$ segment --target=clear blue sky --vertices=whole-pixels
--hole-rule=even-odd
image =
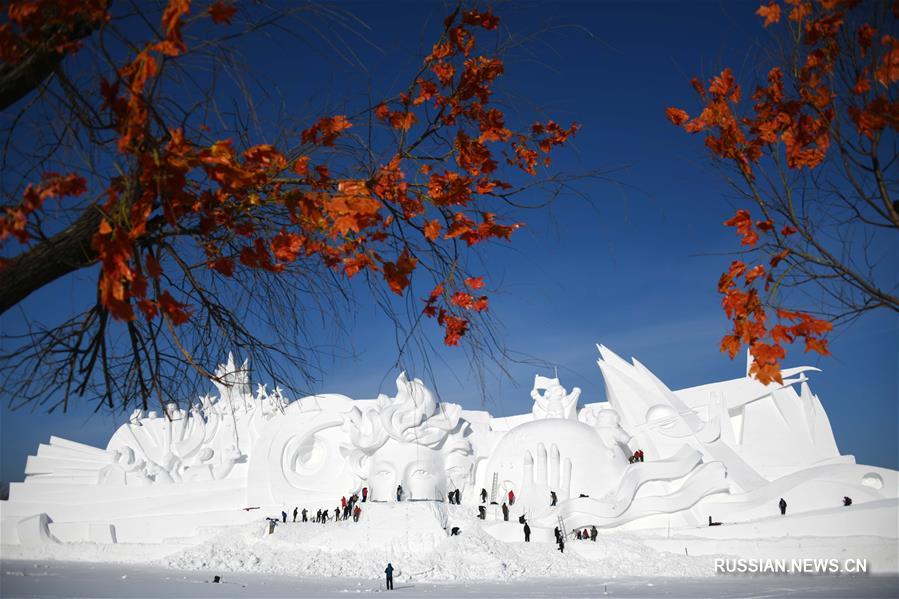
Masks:
[[[751,60],[765,35],[753,13],[758,3],[756,2],[517,3],[498,7],[505,26],[520,34],[542,32],[532,42],[509,55],[502,89],[509,104],[534,103],[527,110],[583,123],[573,149],[556,166],[564,171],[608,170],[608,179],[584,180],[576,186],[590,201],[566,196],[545,212],[526,215],[527,227],[515,235],[512,246],[489,248],[484,255],[491,284],[498,288],[491,301],[491,312],[501,323],[502,340],[508,347],[557,365],[564,385],[583,388],[582,402],[603,401],[604,395],[593,343],[601,342],[625,357],[636,356],[673,389],[742,376],[746,364],[740,359],[732,362],[717,349],[726,326],[716,289],[717,278],[729,263],[737,240],[721,224],[737,208],[718,172],[710,165],[700,139],[688,137],[664,119],[666,106],[692,107],[694,99],[688,81],[693,75],[708,76],[729,65],[744,79],[752,79]],[[278,37],[247,50],[261,77],[275,82],[289,110],[329,105],[352,97],[388,95],[410,76],[446,10],[442,4],[380,3],[342,4],[367,24],[369,46],[352,40],[365,69],[330,58],[319,39],[309,44],[318,51]],[[870,464],[897,468],[899,319],[885,312],[871,315],[834,334],[831,358],[793,351],[787,365],[813,364],[824,370],[810,381],[828,411],[840,450]],[[348,357],[325,361],[322,382],[313,391],[338,392],[361,398],[394,391],[394,330],[373,305],[361,299],[349,337],[336,338]],[[75,407],[68,415],[8,410],[2,406],[2,481],[21,480],[25,457],[53,434],[103,447],[123,414],[93,414],[90,406]],[[488,378],[485,400],[460,350],[440,349],[433,364],[437,379],[425,381],[437,388],[442,399],[504,415],[530,410],[529,388],[535,373],[552,374],[526,365],[508,364],[514,381]],[[28,299],[25,313],[50,318],[61,307],[77,306],[91,279],[83,275],[60,282]],[[20,315],[13,311],[0,318],[5,329],[16,327]],[[896,273],[896,247],[889,255]]]

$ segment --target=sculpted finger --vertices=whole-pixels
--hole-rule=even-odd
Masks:
[[[550,489],[558,491],[560,480],[560,454],[557,446],[554,442],[550,447],[549,468],[549,483]]]
[[[571,460],[567,458],[564,461],[562,479],[561,487],[560,489],[564,497],[570,497],[571,472],[572,468]]]
[[[536,465],[535,480],[540,485],[547,485],[547,454],[546,449],[543,443],[539,443],[537,448]]]
[[[529,486],[533,484],[534,480],[534,460],[530,451],[526,451],[523,461],[523,479],[522,484],[525,486]]]

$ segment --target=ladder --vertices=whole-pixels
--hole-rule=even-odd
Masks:
[[[498,473],[494,471],[493,475],[490,498],[490,503],[497,503],[498,479]]]
[[[564,520],[561,514],[556,517],[557,519],[558,527],[563,538],[567,541],[568,539],[568,533],[564,523]]]

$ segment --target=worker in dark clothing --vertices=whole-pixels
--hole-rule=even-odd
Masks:
[[[298,507],[294,507],[296,508],[293,511],[293,522],[296,522],[297,517],[298,513]]]
[[[307,522],[307,510],[308,509],[304,508],[301,513],[302,521],[303,523]]]
[[[335,521],[339,521],[340,519],[341,509],[340,507],[336,507],[335,510]]]
[[[486,503],[487,499],[487,492],[485,488],[482,488],[480,495],[481,495],[481,499],[482,503]]]
[[[852,505],[852,500],[850,497],[846,496],[844,496],[843,501],[843,505],[848,507]]]
[[[523,513],[518,519],[519,523],[523,524],[527,521]]]
[[[391,563],[388,564],[385,570],[387,590],[394,590],[393,581],[393,573],[394,569]]]
[[[595,525],[594,524],[591,528],[590,533],[590,537],[593,542],[595,542],[598,535],[598,531]]]
[[[560,552],[560,553],[564,553],[564,540],[560,535],[557,539],[558,548]]]
[[[454,497],[456,506],[457,505],[461,505],[461,494],[459,489],[458,488],[454,491]]]
[[[455,503],[454,498],[455,498],[454,491],[450,491],[448,494],[448,501],[450,504],[454,504]]]
[[[554,535],[557,543],[559,543],[561,538],[561,532],[559,528],[555,526],[554,531]]]
[[[478,518],[482,520],[486,520],[486,508],[484,505],[480,505],[479,507],[478,505]]]
[[[397,502],[403,501],[402,500],[403,494],[403,490],[402,485],[398,485],[396,491],[396,498]]]
[[[551,507],[553,507],[557,505],[557,495],[555,491],[550,491],[551,499]]]
[[[528,524],[525,522],[523,529],[525,538],[525,542],[530,542],[530,534],[531,530]]]
[[[787,503],[782,497],[779,502],[779,506],[781,514],[781,515],[785,515],[787,506]]]
[[[458,527],[452,527],[451,531],[450,536],[459,536],[460,532],[460,528]]]
[[[508,521],[509,519],[509,509],[506,503],[504,502],[501,507],[504,521]]]
[[[286,511],[283,511],[282,509],[282,522],[285,523],[286,523],[287,515]]]
[[[363,503],[366,502],[368,494],[368,487],[363,487],[362,492],[362,501]]]

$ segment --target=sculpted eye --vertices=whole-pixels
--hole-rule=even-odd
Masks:
[[[375,475],[375,476],[382,477],[387,477],[392,475],[392,472],[388,470],[379,470]]]
[[[424,469],[417,469],[411,473],[411,477],[416,478],[424,478],[429,477],[431,476],[430,472]]]

